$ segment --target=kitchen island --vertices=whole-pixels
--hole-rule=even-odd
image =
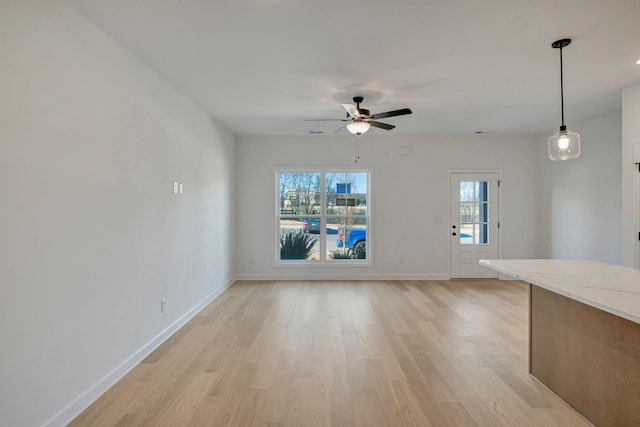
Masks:
[[[597,426],[640,426],[640,270],[588,260],[480,260],[481,265],[530,283],[529,371],[532,376],[590,421]]]

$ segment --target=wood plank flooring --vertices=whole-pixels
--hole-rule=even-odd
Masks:
[[[520,282],[489,280],[456,281],[238,281],[122,379],[69,425],[74,426],[422,426],[586,426],[590,425],[528,376],[528,286]]]

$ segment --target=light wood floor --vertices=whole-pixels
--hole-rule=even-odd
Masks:
[[[528,287],[520,282],[470,281],[247,281],[237,282],[71,423],[72,426],[432,426],[585,426],[589,425],[528,376]]]

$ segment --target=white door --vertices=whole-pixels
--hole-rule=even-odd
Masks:
[[[452,172],[450,177],[451,203],[450,237],[451,241],[450,268],[450,274],[452,278],[497,278],[497,272],[479,265],[479,259],[497,259],[499,254],[498,248],[499,218],[499,176],[498,172],[480,173],[462,173]]]

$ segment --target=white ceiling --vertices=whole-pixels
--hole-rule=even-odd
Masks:
[[[112,36],[236,135],[301,135],[318,130],[330,135],[341,126],[340,122],[308,122],[309,118],[342,118],[345,113],[340,104],[349,103],[355,94],[366,97],[362,106],[375,113],[409,106],[415,114],[381,120],[398,126],[392,132],[372,128],[371,133],[413,135],[471,134],[478,130],[499,134],[543,134],[556,132],[560,122],[559,51],[549,45],[558,38],[573,38],[573,43],[564,49],[566,125],[620,109],[621,90],[640,81],[640,22],[640,0],[314,0],[66,0],[70,4]]]

